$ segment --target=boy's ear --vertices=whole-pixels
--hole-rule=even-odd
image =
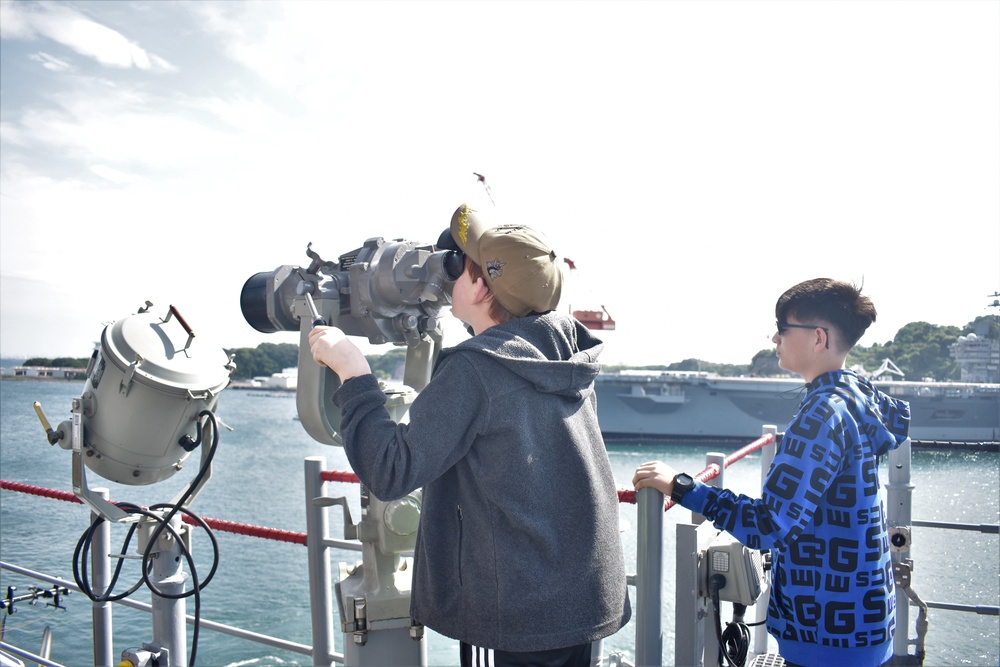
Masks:
[[[474,295],[475,301],[492,300],[492,293],[485,281],[485,277],[480,277],[473,283]]]
[[[829,330],[825,328],[817,328],[815,331],[817,347],[828,349],[830,348]]]

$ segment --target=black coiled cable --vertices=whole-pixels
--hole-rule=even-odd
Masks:
[[[118,581],[131,540],[138,526],[134,522],[130,526],[120,552],[114,572],[106,591],[102,594],[95,594],[88,578],[87,568],[93,536],[97,528],[105,519],[99,516],[94,519],[91,525],[81,536],[74,551],[73,564],[74,577],[78,586],[94,602],[118,601],[128,597],[144,584],[157,596],[168,599],[178,599],[194,596],[194,623],[189,661],[189,667],[195,667],[199,635],[201,603],[200,593],[210,582],[216,573],[219,563],[219,551],[217,539],[207,523],[184,506],[194,491],[198,489],[209,469],[218,445],[218,421],[212,411],[204,410],[198,414],[196,441],[191,450],[204,443],[202,418],[206,418],[211,427],[212,435],[211,447],[201,468],[185,493],[175,505],[165,503],[154,505],[147,510],[131,503],[121,502],[114,504],[127,513],[142,515],[156,522],[156,527],[150,536],[142,557],[142,574],[140,580],[125,592],[115,595],[111,593]],[[168,530],[181,549],[190,572],[193,585],[192,589],[178,594],[168,594],[156,588],[149,578],[152,550],[164,530]],[[169,524],[179,511],[189,517],[205,530],[212,544],[213,563],[209,573],[203,582],[199,582],[195,563],[183,540]],[[161,516],[155,510],[169,509],[166,515]]]
[[[750,642],[750,632],[748,626],[742,622],[729,622],[722,632],[720,642],[720,650],[731,666],[742,667],[745,663],[749,652]]]
[[[724,632],[721,627],[719,591],[726,586],[726,577],[721,574],[714,574],[709,579],[709,590],[715,611],[714,618],[715,629],[719,647],[718,663],[722,666],[724,657],[731,667],[743,667],[749,654],[750,640],[749,626],[741,621],[727,622]],[[734,613],[741,618],[746,609],[745,605],[734,603]],[[762,622],[749,625],[759,625],[763,623]]]

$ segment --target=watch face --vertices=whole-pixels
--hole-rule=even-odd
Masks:
[[[675,501],[679,502],[684,494],[685,493],[693,488],[693,477],[684,473],[676,475],[673,481],[673,485],[671,494],[671,498]]]

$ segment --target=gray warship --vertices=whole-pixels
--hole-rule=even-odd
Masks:
[[[762,424],[774,424],[781,432],[791,419],[805,393],[805,385],[801,378],[771,377],[732,377],[692,371],[623,370],[599,375],[595,383],[601,428],[606,440],[715,441],[747,441],[760,436]],[[925,382],[880,379],[873,382],[884,393],[909,401],[911,408],[910,436],[915,441],[941,441],[961,443],[996,441],[1000,435],[1000,384],[967,382]]]

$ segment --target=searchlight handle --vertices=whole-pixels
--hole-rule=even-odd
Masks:
[[[189,348],[195,337],[195,334],[192,329],[174,305],[170,305],[167,316],[163,321],[164,324],[170,321],[171,317],[176,317],[177,321],[188,335],[187,340],[183,349],[186,351]],[[147,302],[147,304],[152,305]]]
[[[34,409],[46,433],[47,439],[50,445],[54,445],[64,438],[66,434],[60,431],[53,429],[50,424],[43,411],[41,404],[37,400],[33,404]]]

